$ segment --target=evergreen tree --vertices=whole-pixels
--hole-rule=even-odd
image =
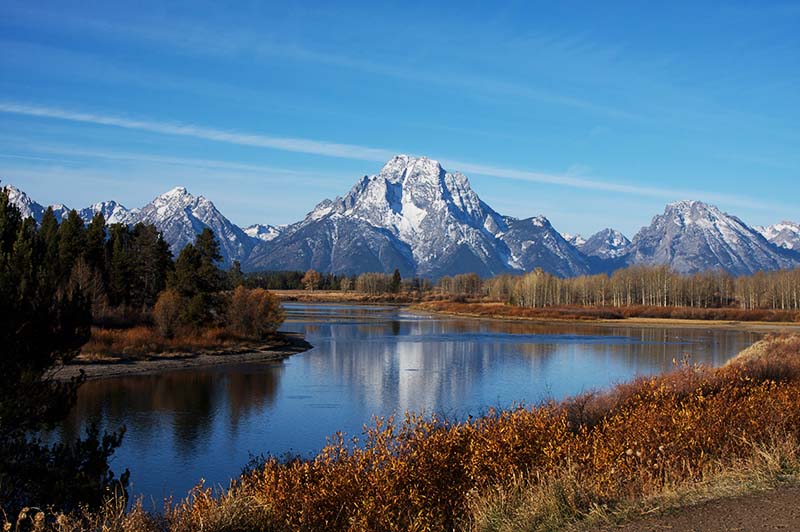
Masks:
[[[401,275],[399,269],[395,269],[393,274],[391,283],[390,288],[391,293],[399,293],[401,285],[402,278],[401,280]]]
[[[129,229],[124,224],[113,224],[109,231],[110,235],[106,245],[106,253],[108,292],[112,305],[118,306],[129,304],[131,300],[132,263],[130,249],[130,236]]]
[[[239,261],[235,260],[227,273],[227,284],[229,289],[235,289],[239,287],[244,285],[245,280],[244,275],[241,269],[241,265]]]
[[[217,265],[222,259],[219,249],[219,245],[212,231],[208,228],[204,228],[202,232],[196,237],[195,247],[200,256],[200,267],[198,273],[199,291],[205,293],[212,293],[222,290],[224,286],[222,272]]]
[[[52,207],[48,207],[45,211],[42,218],[38,232],[40,243],[42,250],[42,258],[45,264],[52,265],[58,262],[59,249],[58,238],[59,225],[54,213]],[[52,281],[57,282],[54,278]]]
[[[180,253],[176,261],[173,275],[171,277],[170,287],[175,288],[183,297],[189,298],[201,292],[200,270],[202,262],[202,256],[195,246],[191,244],[187,244]]]
[[[72,210],[67,217],[62,222],[58,229],[58,250],[60,267],[62,279],[68,277],[73,267],[86,248],[86,238],[84,225],[83,221],[75,210]]]
[[[135,284],[132,288],[132,299],[131,304],[139,308],[150,308],[155,304],[159,293],[165,289],[167,282],[167,276],[173,265],[171,253],[161,234],[153,224],[140,224],[133,228],[131,238],[133,261],[132,267]]]
[[[94,270],[105,276],[105,255],[106,233],[106,224],[105,219],[102,213],[98,212],[93,217],[91,221],[87,226],[85,240],[86,242],[83,254],[87,264]]]
[[[6,191],[0,191],[0,346],[0,370],[5,378],[0,390],[0,498],[6,511],[12,515],[23,505],[44,507],[50,505],[68,509],[76,508],[79,503],[99,504],[107,489],[116,483],[108,467],[108,459],[118,445],[122,435],[100,435],[96,428],[90,431],[86,439],[50,445],[41,440],[41,432],[64,418],[73,404],[82,378],[61,382],[53,380],[51,369],[71,360],[88,337],[91,318],[87,302],[81,293],[71,294],[59,288],[54,270],[66,271],[58,262],[59,252],[51,262],[41,262],[41,257],[52,243],[46,241],[54,234],[43,235],[31,220],[23,221],[19,212],[10,202]],[[63,246],[56,240],[56,247],[67,261],[74,260],[71,246],[78,232],[74,223],[63,235],[73,241]]]

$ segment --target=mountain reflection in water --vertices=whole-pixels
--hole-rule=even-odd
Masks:
[[[757,333],[743,331],[622,326],[612,327],[578,323],[541,324],[416,315],[393,307],[288,304],[284,330],[302,332],[315,348],[280,363],[235,365],[93,381],[82,386],[75,410],[58,432],[63,437],[75,437],[88,423],[97,422],[109,430],[125,425],[128,432],[113,462],[115,471],[130,467],[134,493],[142,493],[155,502],[171,494],[181,497],[201,479],[226,486],[253,454],[315,453],[325,442],[326,437],[340,430],[357,435],[372,417],[410,410],[441,413],[458,418],[521,402],[529,404],[610,385],[639,375],[669,371],[674,360],[690,354],[693,361],[717,366],[760,337]]]

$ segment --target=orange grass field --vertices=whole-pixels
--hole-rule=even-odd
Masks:
[[[800,456],[800,337],[772,336],[756,344],[721,369],[711,369],[683,364],[664,376],[637,379],[603,393],[594,393],[533,407],[520,407],[458,422],[407,414],[403,419],[378,419],[358,441],[336,434],[318,456],[309,460],[268,460],[251,468],[220,494],[199,485],[185,501],[167,505],[163,513],[151,514],[136,505],[127,512],[119,499],[97,513],[40,518],[43,527],[55,530],[196,531],[343,531],[558,530],[690,501],[693,496],[706,498],[772,486],[797,479]],[[35,511],[22,521],[34,523]]]
[[[229,347],[240,344],[245,340],[230,333],[227,329],[220,327],[206,329],[201,333],[191,330],[181,331],[172,338],[166,338],[153,326],[140,325],[127,328],[115,329],[92,327],[90,340],[81,348],[81,358],[88,358],[99,356],[107,356],[128,358],[133,357],[148,356],[173,352],[186,352],[207,349],[215,349]]]

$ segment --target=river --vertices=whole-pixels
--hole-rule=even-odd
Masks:
[[[324,445],[326,437],[340,430],[357,436],[373,416],[410,411],[442,414],[455,418],[481,414],[489,408],[558,399],[592,389],[600,389],[638,376],[671,370],[674,361],[690,355],[693,362],[718,366],[761,337],[759,333],[726,329],[592,325],[579,323],[544,324],[420,315],[396,307],[308,304],[286,304],[287,320],[281,330],[301,332],[315,348],[279,363],[230,365],[90,381],[81,388],[75,410],[59,430],[61,437],[76,437],[88,423],[95,422],[110,430],[125,426],[127,431],[111,465],[116,472],[131,469],[131,494],[145,496],[146,506],[160,508],[162,499],[170,495],[181,498],[202,478],[211,486],[227,486],[253,455],[313,455]]]

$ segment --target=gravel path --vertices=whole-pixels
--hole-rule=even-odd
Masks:
[[[800,531],[800,487],[784,487],[777,490],[728,499],[707,502],[692,507],[675,510],[664,515],[651,517],[617,526],[598,527],[597,532],[703,532]]]

